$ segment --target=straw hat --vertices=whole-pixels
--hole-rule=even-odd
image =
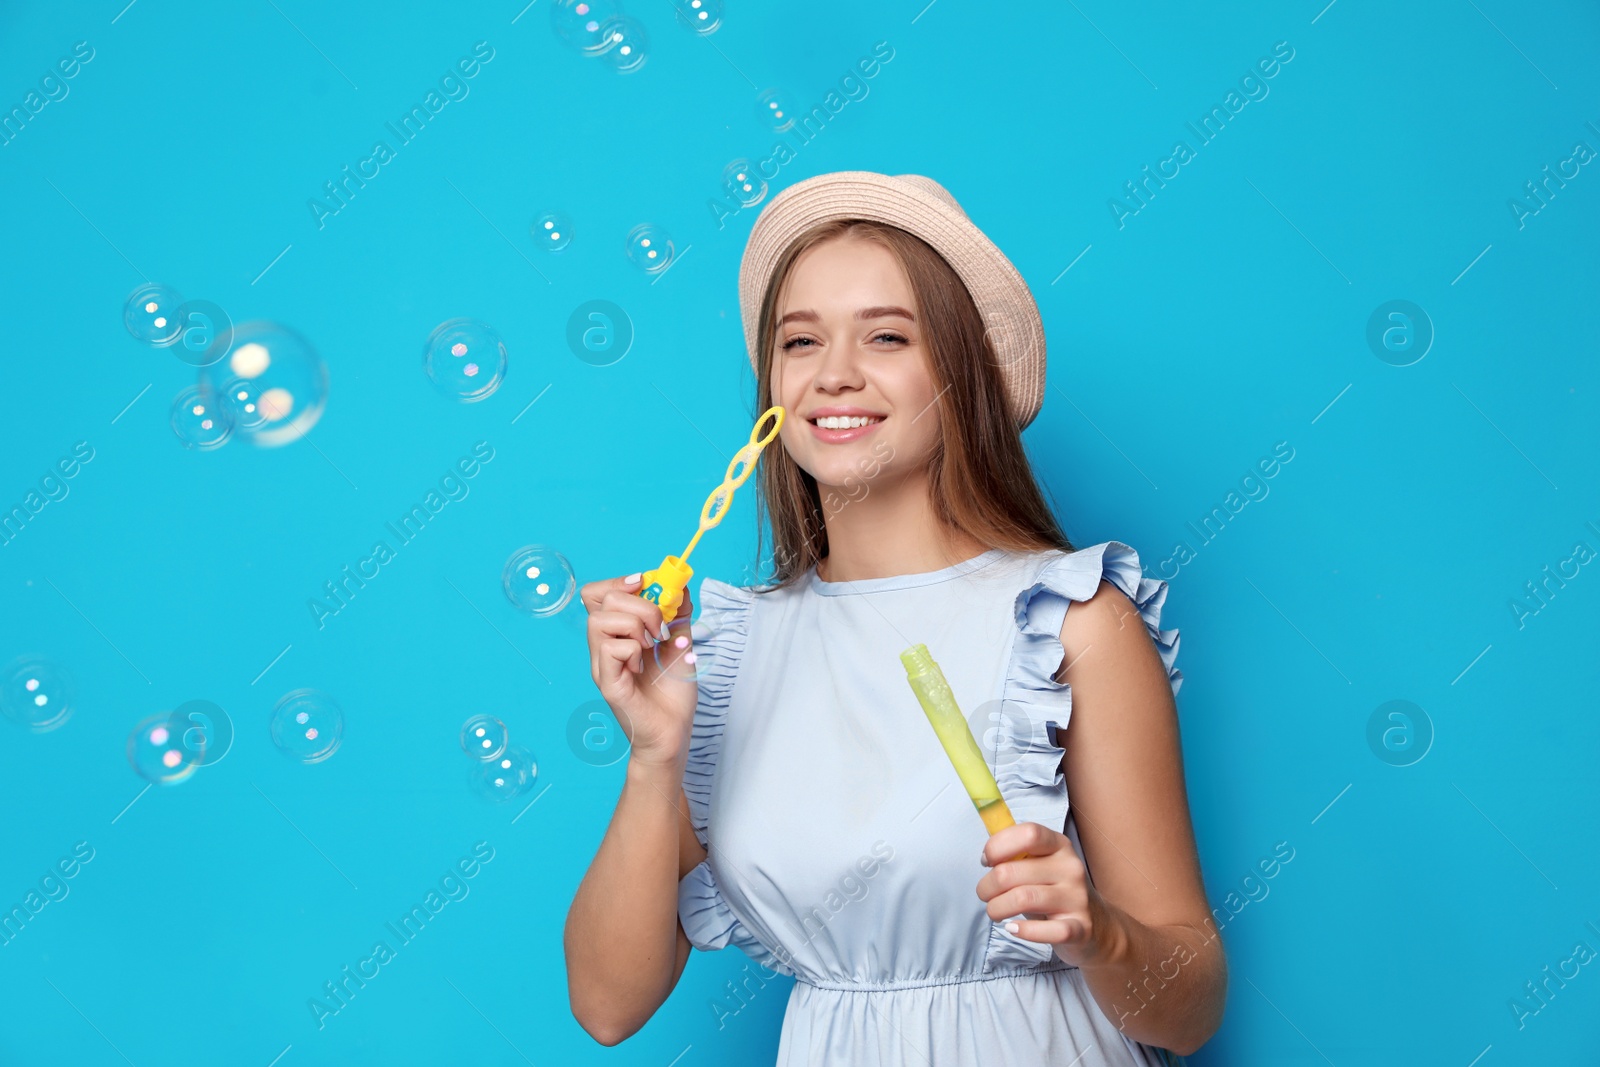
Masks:
[[[739,283],[741,312],[751,364],[758,374],[757,353],[760,304],[777,261],[796,238],[816,224],[839,219],[858,218],[891,224],[914,234],[936,250],[960,276],[981,315],[997,356],[1010,407],[1020,430],[1031,422],[1042,404],[1045,381],[1045,339],[1039,311],[1026,282],[1004,254],[971,222],[951,194],[933,180],[915,173],[895,176],[866,171],[845,171],[813,176],[783,190],[759,213],[742,256]]]

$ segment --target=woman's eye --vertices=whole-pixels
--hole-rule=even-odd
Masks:
[[[874,340],[885,340],[896,341],[904,343],[906,338],[890,332],[884,332],[874,337]]]
[[[782,345],[782,349],[786,351],[798,344],[804,342],[811,344],[811,338],[800,337],[789,340]]]

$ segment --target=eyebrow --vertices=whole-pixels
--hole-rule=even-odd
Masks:
[[[915,316],[907,309],[896,306],[876,306],[860,309],[854,316],[857,321],[865,321],[886,317],[899,317],[915,323]],[[789,312],[782,317],[777,325],[782,326],[792,321],[820,322],[820,317],[814,310],[804,309]]]

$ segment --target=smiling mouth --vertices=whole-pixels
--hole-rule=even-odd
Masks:
[[[819,418],[814,418],[807,420],[810,424],[819,429],[836,431],[850,429],[856,429],[882,422],[887,417],[881,416],[826,416]]]

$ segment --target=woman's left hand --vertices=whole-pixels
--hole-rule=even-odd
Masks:
[[[1007,923],[1007,929],[1022,939],[1051,944],[1057,957],[1077,967],[1101,962],[1114,954],[1121,932],[1115,915],[1089,881],[1082,861],[1067,835],[1035,822],[1022,822],[992,834],[983,849],[983,863],[993,868],[977,882],[977,896],[987,902],[988,916],[996,921],[1020,914],[1026,917]],[[1027,858],[1013,859],[1023,852]]]

